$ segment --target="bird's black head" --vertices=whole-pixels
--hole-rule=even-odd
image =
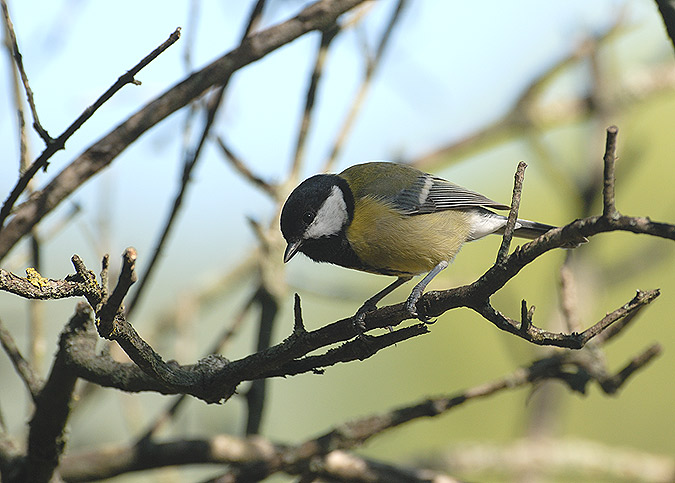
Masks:
[[[282,210],[280,223],[282,233],[288,244],[284,257],[285,263],[289,260],[299,251],[303,251],[302,246],[305,241],[333,237],[343,233],[345,228],[352,220],[354,208],[354,201],[352,193],[346,181],[337,175],[331,174],[320,174],[309,178],[302,182],[290,195],[286,201]]]

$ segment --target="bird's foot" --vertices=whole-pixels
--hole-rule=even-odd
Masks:
[[[417,286],[416,286],[411,293],[406,302],[405,307],[408,312],[412,317],[417,319],[429,325],[433,324],[436,320],[428,317],[424,314],[419,314],[417,308],[417,304],[423,293],[423,289],[419,290]]]
[[[359,338],[364,338],[366,329],[365,320],[367,314],[376,310],[377,308],[376,304],[369,301],[366,301],[357,311],[352,318],[352,322],[355,330]]]

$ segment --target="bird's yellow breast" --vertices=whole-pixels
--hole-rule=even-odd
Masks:
[[[469,217],[464,211],[454,210],[418,215],[402,215],[381,202],[367,196],[355,201],[355,215],[347,231],[347,237],[353,249],[362,261],[379,271],[387,271],[413,275],[428,272],[441,261],[452,261],[469,234]]]

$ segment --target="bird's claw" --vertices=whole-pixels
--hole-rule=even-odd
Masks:
[[[357,334],[357,336],[361,338],[365,336],[366,327],[365,322],[365,318],[368,313],[373,311],[377,308],[375,304],[370,303],[366,302],[359,308],[352,318],[352,322]]]
[[[436,320],[429,317],[423,314],[419,314],[417,310],[417,303],[421,297],[421,293],[417,293],[413,291],[406,302],[405,307],[408,312],[412,317],[417,319],[429,325],[433,324]]]

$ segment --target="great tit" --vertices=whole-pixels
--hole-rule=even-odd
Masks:
[[[399,277],[394,282],[366,301],[355,315],[355,324],[363,329],[363,321],[367,312],[375,309],[377,302],[414,276],[423,273],[428,274],[414,287],[405,305],[411,316],[429,320],[417,314],[416,304],[429,282],[451,262],[464,243],[495,233],[503,233],[507,218],[488,209],[509,210],[508,205],[498,203],[482,195],[407,165],[388,162],[368,162],[350,167],[338,174],[318,174],[307,179],[294,189],[284,204],[280,219],[281,231],[287,243],[283,262],[287,262],[300,251],[316,262],[326,262],[361,271]],[[550,225],[517,219],[514,236],[533,239],[555,227]]]

